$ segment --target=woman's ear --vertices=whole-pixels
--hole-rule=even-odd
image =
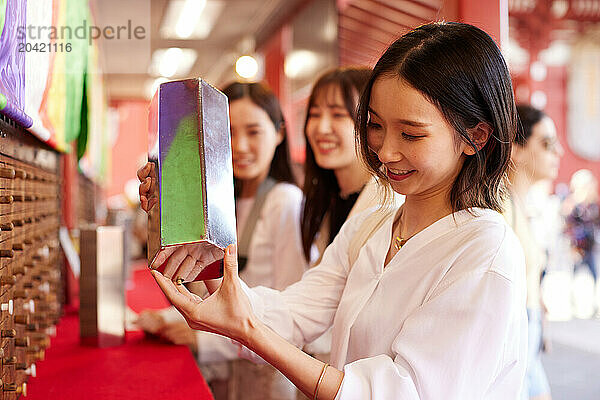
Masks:
[[[277,145],[281,144],[285,137],[286,128],[283,126],[277,131],[276,137],[277,141]]]
[[[493,131],[493,128],[487,123],[483,122],[479,122],[476,126],[467,130],[471,140],[476,147],[478,152],[484,147]],[[469,144],[465,147],[464,153],[467,155],[474,155],[476,152],[475,148]]]

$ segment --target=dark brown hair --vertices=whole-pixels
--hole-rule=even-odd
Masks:
[[[328,244],[332,241],[345,221],[356,198],[342,199],[339,194],[340,189],[333,170],[321,168],[316,162],[312,148],[308,144],[306,147],[305,178],[303,190],[305,197],[301,218],[301,232],[304,252],[306,259],[310,262],[310,250],[313,242],[326,214],[330,213],[330,221]],[[370,76],[371,70],[365,67],[348,67],[334,69],[321,76],[314,85],[308,103],[307,114],[304,126],[304,133],[306,138],[306,129],[310,117],[309,112],[318,97],[326,91],[339,88],[346,109],[351,117],[356,120],[358,99]]]
[[[506,172],[510,159],[511,146],[515,133],[517,120],[510,75],[502,54],[494,42],[483,30],[467,24],[450,22],[423,25],[402,36],[390,46],[378,61],[362,96],[359,107],[357,140],[361,155],[372,173],[380,177],[382,182],[387,182],[387,178],[380,168],[382,164],[375,153],[367,145],[368,110],[373,84],[380,76],[397,76],[419,91],[437,107],[456,132],[456,139],[470,144],[475,150],[475,154],[467,157],[452,187],[449,200],[453,211],[481,207],[501,211],[506,189]],[[492,127],[492,132],[486,144],[479,151],[466,131],[482,122]]]
[[[281,131],[283,135],[283,139],[276,148],[271,163],[268,175],[279,182],[285,182],[294,183],[294,180],[291,168],[285,121],[283,115],[278,99],[267,85],[260,83],[251,83],[233,82],[221,90],[227,97],[230,104],[234,101],[243,98],[247,98],[267,113],[274,126],[276,131]],[[242,182],[234,178],[235,191],[236,195],[240,193]]]
[[[547,115],[544,112],[527,104],[519,104],[517,107],[517,111],[519,118],[519,122],[517,132],[515,139],[515,143],[521,146],[526,145],[533,132],[533,127]]]

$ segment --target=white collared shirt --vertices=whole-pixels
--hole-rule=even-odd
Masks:
[[[240,277],[251,287],[260,285],[282,290],[291,284],[299,280],[308,267],[303,250],[300,229],[300,219],[303,196],[302,192],[297,186],[287,183],[278,183],[271,190],[265,199],[260,216],[257,222],[250,242],[248,260],[245,269],[240,273]],[[243,232],[244,226],[238,226],[238,232]]]
[[[263,287],[250,289],[243,284],[257,316],[283,337],[299,346],[312,341],[333,325],[331,364],[346,372],[336,399],[345,400],[431,399],[482,400],[518,398],[525,369],[527,338],[525,271],[523,251],[517,239],[500,214],[486,209],[473,209],[477,217],[463,211],[442,218],[411,238],[384,268],[384,261],[390,245],[393,216],[364,244],[353,267],[348,266],[348,245],[370,210],[347,221],[334,241],[325,252],[322,262],[304,274],[302,280],[281,292]]]

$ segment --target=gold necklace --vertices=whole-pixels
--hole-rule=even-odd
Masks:
[[[394,246],[396,250],[400,250],[406,243],[409,239],[411,239],[413,235],[410,236],[406,238],[403,238],[400,233],[399,235],[394,238]],[[399,225],[398,229],[401,234],[401,229],[403,224],[402,220],[403,214],[403,209],[399,217]]]
[[[406,243],[410,238],[410,237],[405,239],[400,236],[396,236],[394,240],[394,245],[396,249],[396,250],[400,250]]]

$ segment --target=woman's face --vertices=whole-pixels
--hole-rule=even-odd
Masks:
[[[355,151],[354,122],[347,110],[339,86],[331,84],[319,90],[314,102],[308,110],[308,119],[306,127],[306,136],[313,152],[318,166],[325,169],[336,170],[349,167],[359,161]]]
[[[381,76],[375,82],[372,89],[369,107],[369,120],[367,130],[367,144],[378,156],[379,160],[383,163],[388,180],[395,192],[409,196],[427,198],[439,195],[447,196],[463,165],[466,146],[462,141],[456,142],[454,129],[446,120],[436,106],[427,100],[420,92],[398,77],[389,77]]]
[[[525,172],[530,178],[533,183],[542,180],[554,180],[557,176],[561,157],[563,153],[563,149],[558,140],[555,126],[553,120],[546,116],[533,126],[531,135],[524,146],[516,145],[513,146],[513,161],[517,170]]]
[[[274,125],[267,113],[248,98],[241,98],[230,103],[230,118],[232,139],[233,169],[234,175],[237,179],[244,180],[261,179],[267,176],[277,146],[283,139],[283,133],[276,130]]]

